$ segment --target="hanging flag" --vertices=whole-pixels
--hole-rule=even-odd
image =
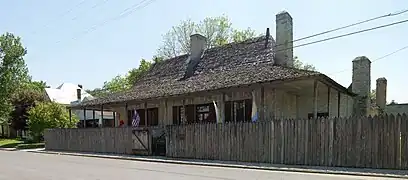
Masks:
[[[134,109],[134,113],[132,119],[132,127],[138,127],[140,122],[140,117],[136,110],[137,109]]]
[[[253,90],[252,95],[252,109],[251,116],[252,122],[256,122],[258,119],[258,111],[256,103],[255,93]]]
[[[213,101],[214,106],[216,115],[216,121],[217,123],[221,123],[221,119],[219,115],[219,110],[217,105],[215,101]]]

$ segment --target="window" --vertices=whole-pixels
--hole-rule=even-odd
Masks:
[[[208,122],[215,123],[216,121],[216,117],[215,108],[213,103],[208,104],[198,105],[196,107],[196,119],[197,123],[203,123]]]
[[[182,121],[187,123],[189,124],[198,122],[197,121],[196,118],[195,114],[196,115],[195,107],[197,106],[194,105],[186,105],[185,108],[186,106],[185,111],[185,117],[186,119]]]
[[[181,115],[182,109],[184,107],[180,106],[173,106],[172,114],[173,116],[173,125],[177,125],[181,124],[181,119],[182,119]]]
[[[156,126],[160,123],[157,122],[159,121],[158,118],[158,108],[149,108],[151,109],[147,109],[147,117],[148,125],[151,126]]]
[[[145,109],[137,109],[136,111],[138,114],[140,118],[139,127],[145,126]],[[128,126],[132,126],[132,122],[134,115],[134,110],[128,110]]]
[[[248,100],[230,101],[225,102],[225,117],[226,122],[247,122],[251,121],[252,104],[252,100],[250,99],[246,99]]]

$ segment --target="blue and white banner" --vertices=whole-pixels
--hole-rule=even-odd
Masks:
[[[134,114],[132,120],[132,127],[138,127],[140,122],[140,117],[135,108],[134,110]]]
[[[215,108],[216,120],[217,123],[222,123],[222,120],[220,116],[219,109],[217,108],[219,108],[216,103],[217,102],[213,101],[214,107]]]
[[[252,91],[252,109],[251,118],[252,122],[256,122],[257,121],[259,117],[258,116],[258,110],[256,102],[256,98],[255,93],[256,92]]]

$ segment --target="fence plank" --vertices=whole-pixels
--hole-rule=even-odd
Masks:
[[[374,168],[408,169],[408,119],[405,114],[395,116],[389,115],[359,118],[337,118],[300,120],[302,119],[278,119],[253,123],[244,122],[219,124],[204,124],[172,125],[166,127],[166,156],[173,157],[258,162],[304,165],[337,166],[351,167]],[[132,153],[133,143],[131,128],[96,128],[94,129],[55,129],[47,130],[44,136],[47,149],[56,150],[86,151],[124,153],[128,154]]]
[[[408,169],[408,118],[406,114],[403,114],[403,115],[401,119],[401,156],[401,169]]]

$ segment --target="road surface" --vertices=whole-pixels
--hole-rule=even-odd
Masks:
[[[231,180],[268,180],[279,179],[302,180],[323,180],[327,179],[334,180],[348,180],[355,179],[378,180],[387,178],[378,178],[334,175],[301,173],[238,169],[182,165],[133,161],[93,158],[44,154],[13,151],[14,152],[4,151],[0,151],[0,180],[9,180],[13,179],[24,180],[94,180],[133,180],[137,179],[150,180]]]

